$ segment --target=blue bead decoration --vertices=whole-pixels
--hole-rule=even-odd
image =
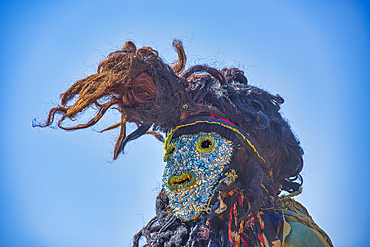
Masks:
[[[175,148],[171,150],[171,154],[166,154],[167,165],[165,167],[162,180],[165,192],[169,198],[169,203],[175,216],[180,219],[186,221],[196,219],[207,207],[208,202],[211,198],[215,186],[219,181],[223,171],[227,166],[230,161],[233,149],[233,145],[232,141],[228,140],[213,132],[209,133],[202,132],[192,135],[184,135],[172,140],[170,145]]]

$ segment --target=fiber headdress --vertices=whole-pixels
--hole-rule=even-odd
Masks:
[[[289,125],[279,113],[280,105],[285,101],[278,95],[273,95],[259,88],[249,85],[243,71],[236,68],[227,68],[220,70],[203,65],[193,66],[184,72],[186,57],[181,41],[174,40],[173,45],[178,54],[179,60],[171,67],[160,59],[157,52],[148,46],[137,50],[133,42],[128,42],[119,50],[112,53],[98,65],[97,73],[78,81],[62,94],[60,106],[51,109],[46,124],[34,124],[43,127],[52,124],[56,115],[62,115],[57,124],[61,129],[72,130],[87,128],[97,123],[109,108],[117,109],[121,115],[119,122],[103,131],[115,128],[121,128],[114,150],[114,160],[122,153],[127,143],[145,134],[153,134],[158,140],[165,141],[165,158],[167,165],[164,175],[164,189],[159,195],[157,201],[157,216],[141,231],[135,237],[133,246],[138,246],[139,238],[144,235],[152,246],[241,246],[262,246],[265,242],[273,246],[274,241],[282,241],[283,215],[273,210],[281,208],[282,202],[278,197],[282,190],[293,193],[300,191],[301,179],[299,174],[303,165],[302,156],[303,152]],[[98,109],[96,113],[87,123],[67,127],[63,125],[66,119],[75,120],[88,108]],[[178,197],[187,191],[195,191],[189,199],[194,199],[194,205],[186,200],[181,201]],[[137,124],[137,129],[130,134],[126,135],[126,125],[129,121]],[[178,145],[180,156],[170,157]],[[162,134],[167,135],[166,142]],[[194,151],[194,156],[187,155]]]

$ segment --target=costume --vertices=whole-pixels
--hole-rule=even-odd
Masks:
[[[160,59],[157,52],[148,46],[137,50],[133,42],[127,42],[121,50],[112,53],[99,64],[97,73],[78,81],[62,94],[61,105],[50,110],[46,123],[38,126],[49,126],[57,113],[61,115],[58,125],[61,129],[72,130],[90,127],[100,120],[109,108],[115,107],[121,114],[120,122],[104,130],[120,127],[120,133],[115,146],[114,159],[121,153],[128,142],[138,138],[144,134],[151,134],[164,143],[164,160],[167,164],[163,174],[163,188],[158,196],[156,206],[156,216],[134,238],[134,246],[139,246],[139,241],[142,236],[146,236],[147,246],[319,246],[332,246],[330,239],[314,222],[304,207],[291,198],[301,190],[302,179],[299,174],[303,165],[302,157],[303,152],[289,125],[279,114],[280,105],[285,101],[278,95],[273,95],[259,88],[249,85],[244,73],[236,68],[219,70],[203,65],[193,66],[184,72],[186,57],[181,41],[174,40],[173,44],[179,56],[179,61],[171,67]],[[67,127],[62,125],[66,119],[77,119],[79,113],[90,107],[99,109],[88,123]],[[126,136],[126,122],[134,122],[139,127],[133,132]],[[167,135],[165,140],[161,133]]]

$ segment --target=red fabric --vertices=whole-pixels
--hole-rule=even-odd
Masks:
[[[241,239],[245,246],[246,247],[248,247],[248,245],[246,241],[241,237],[240,239]]]
[[[260,241],[261,247],[264,247],[264,243],[263,245],[264,241],[263,236],[262,234],[264,233],[260,233],[258,234],[258,238]]]
[[[220,117],[214,114],[211,114],[211,117],[216,118],[214,117],[220,118],[220,119],[233,125],[235,125],[233,123],[226,119]]]
[[[241,199],[240,194],[238,191],[237,193],[239,201],[239,205],[243,206],[243,203]]]
[[[232,214],[232,210],[230,207],[230,219],[228,223],[228,230],[229,240],[232,244],[234,243],[233,239],[231,235],[231,228],[233,215]]]

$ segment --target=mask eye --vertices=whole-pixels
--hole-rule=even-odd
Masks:
[[[164,162],[167,162],[174,151],[176,147],[176,143],[171,143],[165,151]]]
[[[210,135],[208,134],[204,134],[206,135],[201,136],[197,142],[196,147],[197,150],[202,153],[209,153],[213,151],[215,149],[216,143],[215,139]]]

